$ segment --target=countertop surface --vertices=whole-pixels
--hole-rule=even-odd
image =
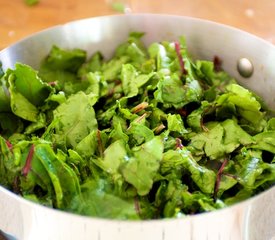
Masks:
[[[0,0],[0,50],[31,34],[55,25],[61,24],[78,19],[105,15],[142,13],[156,13],[180,15],[195,17],[214,21],[236,27],[256,35],[275,44],[275,16],[274,12],[275,8],[275,0],[207,0],[150,0],[90,0],[39,0],[38,4],[29,7],[25,2],[27,0]],[[125,13],[121,12],[121,6],[124,6]]]

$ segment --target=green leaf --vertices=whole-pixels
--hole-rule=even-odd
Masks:
[[[124,125],[127,123],[121,118],[115,115],[112,119],[112,123],[113,129],[110,133],[109,137],[113,140],[111,141],[122,140],[126,143],[128,142],[129,138],[127,134],[123,131],[123,123],[121,122],[124,122]],[[125,126],[124,127],[125,130]]]
[[[109,91],[107,83],[103,78],[103,76],[99,73],[98,72],[94,73],[90,72],[91,73],[87,73],[85,77],[89,83],[89,85],[87,89],[85,91],[88,95],[93,96],[94,100],[95,104],[100,97],[110,94],[109,93]]]
[[[11,149],[9,148],[7,140],[5,140],[1,135],[0,138],[0,152],[1,150],[0,159],[0,184],[6,187],[11,188],[16,176],[19,175],[19,169],[15,161],[14,156]]]
[[[164,46],[162,44],[158,43],[154,43],[149,46],[148,51],[151,59],[156,59],[157,67],[157,69],[158,71],[164,69],[169,69],[170,65],[172,61],[169,57]]]
[[[15,68],[12,73],[13,73],[15,78],[14,82],[14,86],[18,92],[24,96],[31,103],[36,106],[38,106],[42,105],[47,97],[48,97],[52,90],[50,86],[42,81],[37,74],[37,71],[36,71],[29,66],[24,64],[16,63]]]
[[[74,197],[80,194],[80,189],[79,182],[77,177],[70,167],[63,162],[59,160],[51,148],[49,144],[39,144],[35,146],[34,155],[42,164],[46,170],[50,178],[53,185],[56,197],[56,203],[57,207],[61,208],[65,208],[69,206],[71,202]]]
[[[98,147],[97,136],[97,130],[93,130],[85,137],[76,145],[75,149],[79,154],[85,158],[91,158],[96,152]]]
[[[183,84],[178,75],[179,74],[173,74],[170,76],[166,76],[161,79],[160,80],[158,84],[158,89],[155,91],[154,95],[157,101],[162,102],[162,103],[174,106],[175,108],[179,108],[182,107],[191,102],[197,102],[201,99],[202,90],[197,80],[192,79],[187,77],[186,84]]]
[[[126,181],[132,184],[136,188],[139,195],[143,196],[149,193],[152,187],[154,179],[159,168],[161,158],[162,158],[163,147],[163,143],[159,137],[154,137],[153,139],[145,143],[139,147],[132,149],[132,156],[129,156],[128,160],[122,168],[122,173]]]
[[[81,77],[86,75],[87,73],[94,72],[94,73],[100,71],[103,63],[103,57],[101,53],[99,52],[95,52],[88,61],[81,65],[79,69],[78,70],[77,75]]]
[[[161,162],[161,171],[164,172],[171,171],[171,169],[175,168],[179,168],[179,167],[187,169],[191,175],[192,180],[193,180],[203,193],[211,194],[214,190],[214,187],[216,178],[216,174],[212,170],[208,169],[205,167],[198,164],[193,158],[190,152],[185,148],[181,149],[175,150],[168,150],[168,151],[164,153],[163,158]]]
[[[165,193],[160,200],[164,201],[163,217],[167,218],[176,217],[180,216],[183,205],[182,198],[182,194],[188,190],[187,186],[183,184],[182,183],[179,179],[174,179],[170,181],[169,180]]]
[[[133,144],[134,145],[139,145],[145,142],[147,142],[153,139],[154,138],[154,134],[152,130],[144,125],[139,123],[133,122],[130,125],[130,126],[127,131],[128,136],[130,137],[129,142]]]
[[[121,75],[122,85],[125,96],[130,97],[136,96],[138,93],[138,88],[135,83],[134,80],[137,76],[137,73],[135,69],[131,64],[127,64],[122,66]]]
[[[129,57],[127,56],[121,56],[123,57],[111,59],[109,62],[103,64],[102,69],[103,76],[106,81],[112,81],[116,80],[121,72],[122,66],[122,65],[127,63],[128,61],[129,63]]]
[[[232,205],[245,200],[252,196],[252,191],[248,189],[241,189],[236,195],[228,198],[224,201],[226,205]]]
[[[196,66],[195,70],[198,77],[204,80],[208,85],[212,86],[213,84],[213,78],[215,74],[214,71],[214,66],[213,62],[209,61],[208,61],[198,60],[200,61],[196,61]]]
[[[235,162],[236,160],[236,166],[235,164],[236,172],[235,174],[238,176],[238,181],[243,187],[247,189],[252,190],[256,189],[264,183],[271,184],[271,185],[275,183],[275,165],[271,163],[272,164],[270,164],[263,162],[262,157],[262,152],[258,150],[243,150],[241,154],[242,155],[237,156]]]
[[[15,115],[11,113],[0,113],[0,123],[2,131],[1,135],[4,136],[10,137],[13,133],[17,132],[21,132],[23,128],[23,123],[20,118]]]
[[[123,162],[124,163],[128,158],[128,156],[126,151],[125,144],[122,140],[117,140],[109,146],[108,147],[104,152],[104,157],[101,161],[97,161],[97,164],[106,172],[112,175],[117,174],[118,174],[119,170],[119,168]]]
[[[160,80],[158,84],[158,88],[156,92],[154,94],[155,98],[160,102],[167,104],[172,105],[179,108],[181,105],[182,101],[184,101],[185,97],[185,91],[183,87],[183,85],[181,81],[177,75],[174,75],[170,76],[166,76],[161,79]]]
[[[43,64],[43,65],[52,70],[63,70],[71,72],[76,72],[81,65],[85,62],[86,58],[86,53],[84,50],[78,49],[68,50],[60,48],[54,45],[52,47],[48,56],[45,60]]]
[[[35,105],[34,105],[25,97],[20,93],[18,92],[14,83],[14,75],[10,75],[9,78],[9,82],[10,88],[9,86],[10,95],[10,99],[11,109],[13,113],[17,116],[29,121],[34,122],[36,122],[39,114],[39,112]]]
[[[185,128],[181,116],[178,114],[169,114],[167,115],[168,129],[169,131],[178,133],[179,135],[180,136],[181,136],[188,132]]]
[[[210,103],[206,101],[202,101],[201,104],[201,106],[193,111],[187,116],[187,120],[188,126],[192,128],[193,131],[197,132],[201,132],[203,129],[202,130],[203,119],[204,117],[207,113],[208,109],[209,109],[212,107]]]
[[[30,134],[36,132],[36,131],[46,127],[47,123],[46,122],[46,115],[41,113],[37,116],[37,118],[36,122],[32,123],[27,127],[25,129],[25,134]]]
[[[139,219],[139,216],[135,208],[135,204],[134,199],[124,199],[112,193],[110,189],[110,183],[103,179],[97,179],[88,181],[83,185],[81,186],[82,192],[82,196],[76,196],[72,204],[68,210],[78,213],[82,215],[104,218],[112,218],[124,220],[128,219],[135,220]]]
[[[84,90],[88,87],[89,83],[86,81],[81,81],[77,78],[75,74],[64,70],[53,70],[42,64],[39,70],[39,75],[44,82],[48,82],[49,84],[53,84],[57,91],[63,91],[68,95],[70,95],[78,91]]]
[[[133,97],[137,95],[140,87],[150,80],[150,79],[154,74],[155,73],[147,74],[138,74],[137,70],[135,69],[133,65],[129,64],[124,64],[123,66],[122,64],[121,76],[122,86],[125,96],[130,97],[128,98]]]
[[[211,198],[205,194],[204,194],[201,192],[195,192],[191,193],[187,191],[182,193],[183,209],[184,212],[188,212],[190,211],[196,213],[212,211],[222,208],[226,207],[226,204],[225,204],[219,200],[215,201]]]
[[[95,117],[95,113],[93,107],[92,108],[93,103],[91,98],[82,92],[77,92],[79,93],[73,95],[64,103],[58,106],[54,112],[54,118],[58,121],[53,124],[52,128],[54,128],[56,132],[55,136],[54,136],[58,144],[64,144],[69,147],[70,146],[74,147],[84,138],[89,135],[89,133],[96,129],[97,129],[97,121]]]
[[[255,144],[254,144],[249,147],[253,148],[268,151],[274,154],[275,154],[275,131],[266,131],[268,132],[263,132],[258,134],[252,137],[254,138]]]
[[[37,202],[40,202],[42,197],[46,196],[50,199],[55,199],[55,195],[53,186],[52,181],[46,169],[41,161],[37,158],[35,154],[34,154],[31,160],[31,167],[27,175],[28,176],[21,176],[20,181],[20,187],[24,197],[28,196],[31,194],[39,194],[35,191],[35,187],[39,186],[43,191],[43,196],[41,196],[42,194],[40,193],[40,198],[36,199]],[[26,162],[26,155],[30,150],[31,144],[33,143],[29,142],[28,141],[27,146],[28,147],[23,148],[23,146],[14,146],[22,148],[20,150],[22,155],[21,159],[25,166]],[[51,205],[53,204],[52,202]]]
[[[237,112],[237,116],[241,117],[245,122],[240,121],[240,123],[245,124],[246,122],[250,124],[254,129],[254,131],[258,132],[262,130],[263,128],[264,121],[263,119],[264,115],[261,111],[261,104],[257,100],[253,93],[237,84],[231,84],[226,87],[226,88],[228,92],[220,96],[217,100],[217,107],[222,106],[228,104],[233,104],[236,108]]]
[[[241,178],[240,182],[247,188],[254,188],[254,184],[258,176],[262,173],[263,169],[262,169],[258,166],[261,164],[261,160],[260,156],[254,155],[254,154],[250,157],[246,158],[244,162],[242,164],[243,166],[241,172],[239,173],[239,177]]]
[[[234,178],[235,177],[229,176],[222,174],[221,179],[219,185],[217,196],[219,199],[225,191],[232,188],[234,186],[239,182]]]
[[[115,52],[115,57],[121,58],[122,57],[128,57],[131,64],[139,69],[143,65],[147,58],[147,54],[146,49],[143,42],[142,43],[141,39],[144,34],[145,33],[139,32],[130,32],[129,36],[127,41],[118,46]]]
[[[218,159],[224,157],[236,149],[241,145],[248,145],[254,142],[253,138],[248,134],[238,125],[237,125],[235,121],[228,119],[221,123],[213,122],[206,124],[205,126],[208,130],[208,131],[200,133],[192,137],[189,145],[192,146],[199,155],[204,154],[211,159]]]
[[[267,123],[266,130],[269,131],[274,131],[275,129],[275,118],[273,118],[269,119],[269,121]]]
[[[0,87],[0,112],[9,112],[11,111],[10,104],[10,98],[8,89],[5,85],[5,84],[2,83]]]

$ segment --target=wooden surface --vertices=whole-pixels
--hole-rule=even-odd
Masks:
[[[38,4],[34,6],[28,6],[23,2],[26,0],[0,0],[0,49],[1,49],[31,34],[49,27],[55,25],[82,18],[115,14],[122,14],[112,8],[111,2],[123,2],[128,5],[128,14],[135,13],[149,12],[154,13],[163,13],[190,16],[211,20],[233,26],[247,31],[265,39],[275,44],[275,0],[127,0],[117,0],[113,1],[109,0],[40,0]]]

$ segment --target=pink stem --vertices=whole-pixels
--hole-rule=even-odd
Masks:
[[[187,70],[185,69],[185,65],[181,54],[180,51],[180,43],[178,42],[173,43],[175,44],[175,50],[177,54],[179,60],[180,66],[182,73],[182,74],[186,75],[187,74]]]
[[[217,198],[217,194],[219,189],[222,173],[223,175],[223,171],[228,161],[229,160],[225,159],[221,166],[219,170],[218,169],[217,177],[215,185],[214,195],[214,199],[216,199]]]
[[[6,139],[6,144],[10,150],[11,151],[12,151],[13,145],[7,140]]]
[[[22,174],[26,177],[29,172],[31,168],[31,163],[33,158],[34,150],[34,145],[32,145],[29,151],[26,161],[24,168],[23,166]]]

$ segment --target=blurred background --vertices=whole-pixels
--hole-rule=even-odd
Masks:
[[[236,27],[256,35],[266,40],[275,44],[275,16],[274,12],[275,8],[275,0],[176,0],[81,0],[0,0],[0,50],[19,40],[31,34],[52,26],[65,23],[74,20],[84,18],[106,15],[144,13],[156,13],[181,15],[194,17],[211,20]]]

